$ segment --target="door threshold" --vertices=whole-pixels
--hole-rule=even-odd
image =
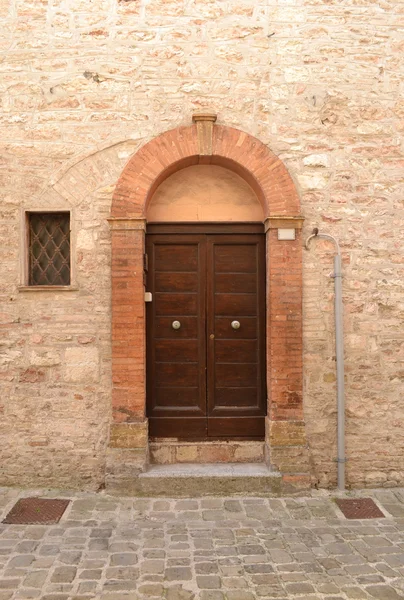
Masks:
[[[166,465],[149,465],[147,470],[139,475],[140,478],[179,477],[183,478],[192,477],[238,477],[280,477],[280,473],[272,471],[266,463],[208,463],[204,464],[186,463],[178,463]]]
[[[265,463],[223,464],[211,464],[188,464],[150,465],[147,471],[140,474],[130,482],[126,482],[126,488],[139,496],[172,498],[181,497],[193,498],[204,496],[224,496],[228,497],[233,495],[270,497],[280,495],[282,488],[282,477],[280,473],[272,471]]]

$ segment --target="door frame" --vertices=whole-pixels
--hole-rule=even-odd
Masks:
[[[257,222],[184,222],[179,223],[159,222],[151,222],[146,225],[145,237],[156,235],[178,236],[178,243],[184,240],[183,235],[190,236],[194,235],[196,240],[198,235],[224,236],[222,241],[225,242],[225,235],[231,237],[233,244],[235,236],[262,235],[265,243],[265,231],[263,223]],[[203,439],[212,441],[216,439],[242,439],[246,440],[257,439],[264,439],[265,435],[264,428],[259,435],[258,417],[247,415],[243,417],[248,432],[248,424],[251,423],[251,432],[244,435],[216,435],[201,437],[197,435],[190,436],[194,439]],[[265,264],[258,264],[257,278],[260,283],[257,295],[260,306],[259,315],[262,320],[261,325],[265,329],[266,317],[265,303],[266,275]],[[151,374],[148,370],[148,346],[152,344],[153,332],[147,324],[148,317],[146,313],[146,408],[151,400],[148,396],[150,388]],[[265,370],[266,360],[266,331],[259,338],[260,371]],[[213,400],[211,388],[212,382],[208,375],[203,388],[206,400],[206,419],[208,419],[209,408]],[[207,338],[208,322],[208,314],[205,312],[204,323],[204,341],[203,345],[206,365],[211,351],[209,342]],[[211,299],[210,287],[212,283],[207,276],[204,289],[206,297],[202,299],[203,310],[208,311],[209,298]],[[265,399],[263,420],[267,413],[266,377],[261,377],[261,400]],[[226,414],[221,417],[216,415],[214,421],[220,420],[220,430],[226,427]],[[167,421],[167,434],[160,436],[168,438],[173,435],[170,431],[169,420],[165,414]],[[150,273],[150,261],[147,257],[147,267],[146,280]],[[190,415],[187,420],[192,431],[193,419]],[[209,269],[205,263],[202,267],[208,275]],[[205,260],[208,261],[209,246],[208,244]],[[219,425],[212,421],[212,428]],[[149,312],[153,299],[145,313]],[[146,290],[154,292],[150,286]],[[179,436],[178,439],[189,439]],[[184,420],[185,416],[177,418]]]
[[[265,449],[267,462],[280,472],[286,483],[294,489],[308,487],[310,480],[310,467],[303,409],[302,255],[303,242],[302,229],[304,218],[300,214],[299,197],[294,183],[284,163],[260,140],[241,130],[215,123],[217,115],[211,114],[193,115],[193,125],[177,127],[153,138],[137,150],[128,161],[118,180],[114,191],[110,218],[112,254],[111,277],[112,299],[112,405],[107,470],[108,478],[121,476],[123,451],[131,461],[131,469],[145,470],[148,460],[148,426],[145,413],[145,318],[143,268],[144,241],[147,218],[147,207],[157,187],[169,176],[179,170],[195,164],[215,164],[236,172],[252,187],[263,207],[267,258],[266,262],[267,282],[271,284],[267,292],[267,376],[268,408]],[[286,238],[278,231],[288,229]]]

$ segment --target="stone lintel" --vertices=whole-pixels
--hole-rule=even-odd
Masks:
[[[107,219],[110,226],[111,230],[141,230],[146,231],[146,219],[142,218],[126,218],[112,217]]]
[[[297,216],[292,216],[274,215],[266,218],[264,221],[265,232],[271,229],[301,229],[303,225],[304,217],[299,215]]]
[[[146,448],[148,445],[148,420],[143,421],[128,423],[111,424],[109,447],[114,448]]]
[[[196,123],[197,130],[198,146],[201,164],[206,164],[210,162],[202,157],[211,156],[213,152],[213,144],[212,140],[213,136],[213,125],[217,118],[216,114],[210,113],[206,113],[204,114],[194,114],[192,118],[194,123]]]

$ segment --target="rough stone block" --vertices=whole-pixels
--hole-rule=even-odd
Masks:
[[[92,347],[84,347],[71,347],[66,349],[64,360],[64,377],[65,381],[74,383],[78,382],[89,383],[97,381],[99,373],[99,353],[98,348]]]
[[[270,424],[270,446],[294,446],[305,445],[306,443],[305,423],[302,421],[298,422],[294,421],[272,421]]]
[[[148,443],[148,423],[146,419],[145,421],[134,423],[128,423],[112,424],[110,431],[110,439],[109,446],[112,448],[145,448]]]

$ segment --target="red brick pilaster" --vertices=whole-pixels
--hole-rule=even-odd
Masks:
[[[112,242],[112,354],[113,388],[112,408],[113,422],[118,423],[125,423],[144,420],[145,412],[145,318],[143,272],[144,241],[145,223],[144,219],[110,219]]]
[[[296,239],[292,241],[279,241],[277,237],[278,229],[269,229],[267,233],[268,261],[268,292],[269,324],[268,339],[270,366],[268,384],[269,396],[271,400],[269,417],[273,420],[303,420],[302,392],[302,283],[301,279],[302,259],[301,230],[296,229]]]

